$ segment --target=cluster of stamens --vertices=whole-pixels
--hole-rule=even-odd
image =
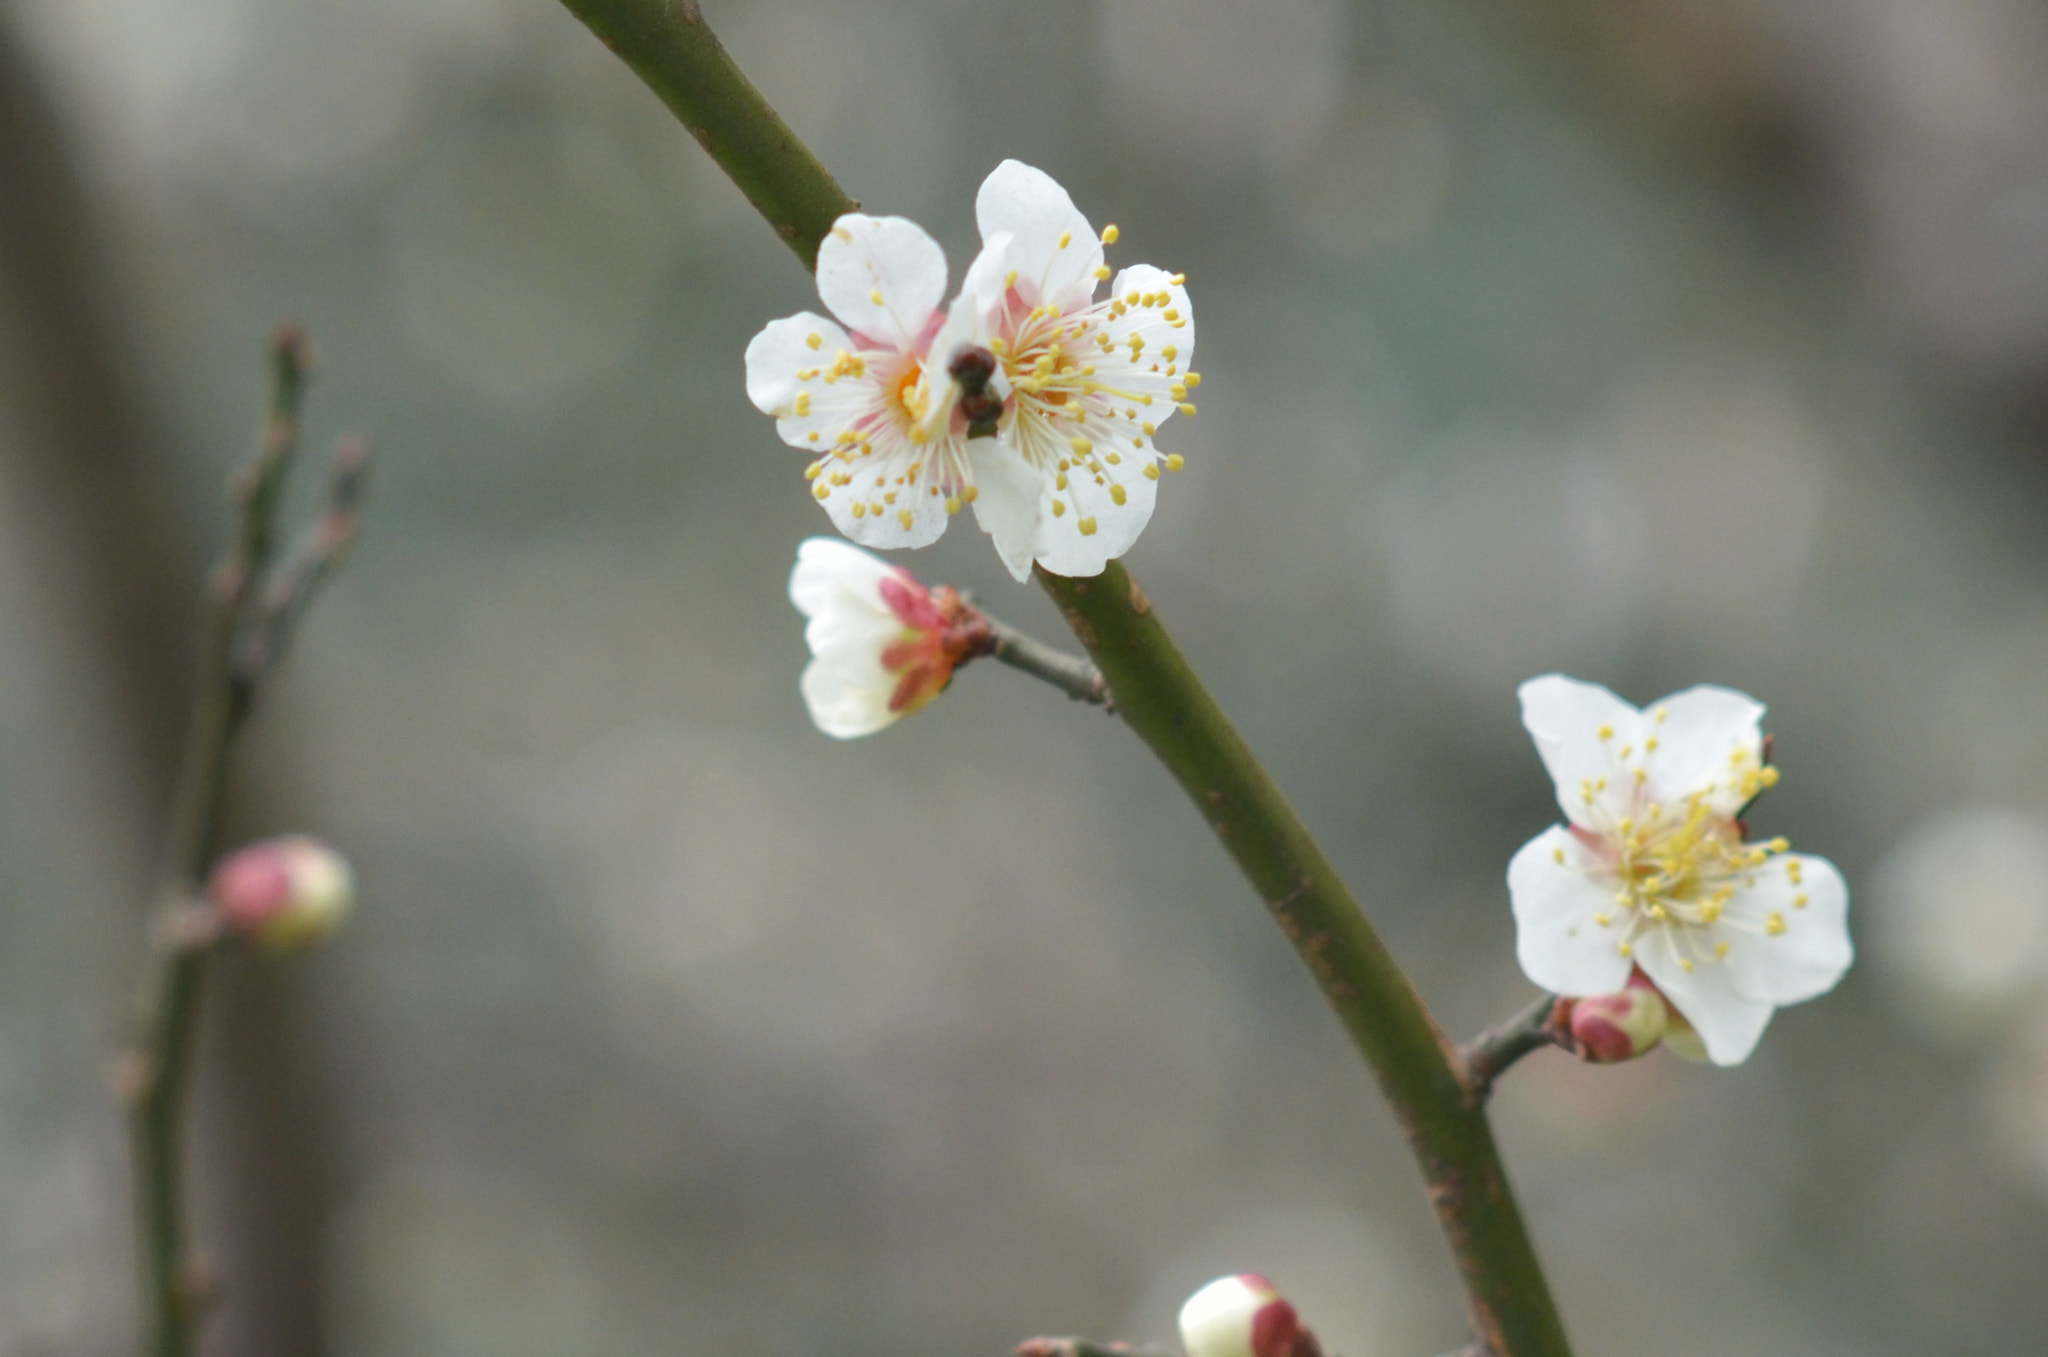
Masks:
[[[1706,803],[1718,791],[1733,791],[1743,804],[1778,782],[1778,771],[1747,748],[1732,752],[1726,779],[1689,792],[1681,805],[1666,806],[1648,798],[1649,765],[1659,748],[1657,735],[1613,751],[1614,730],[1604,725],[1598,733],[1603,746],[1610,750],[1608,775],[1584,779],[1580,792],[1586,818],[1596,826],[1572,830],[1602,876],[1615,885],[1614,907],[1593,916],[1599,927],[1622,929],[1616,945],[1622,956],[1633,956],[1642,936],[1655,930],[1665,937],[1683,971],[1693,971],[1696,962],[1721,960],[1729,954],[1730,942],[1717,936],[1708,947],[1701,931],[1711,928],[1778,937],[1788,929],[1783,913],[1773,910],[1760,922],[1726,913],[1739,888],[1753,885],[1775,857],[1790,851],[1785,838],[1745,844],[1740,820]],[[1631,812],[1603,825],[1609,803],[1603,795],[1616,779],[1627,789]],[[1794,888],[1801,884],[1801,864],[1795,857],[1781,864]],[[1664,708],[1652,712],[1652,730],[1665,721]],[[1793,908],[1805,908],[1809,897],[1800,892],[1793,897]],[[1560,847],[1554,857],[1561,866],[1566,854]]]

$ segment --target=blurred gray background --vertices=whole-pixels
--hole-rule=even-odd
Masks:
[[[303,318],[323,354],[311,432],[368,429],[382,448],[365,540],[258,722],[236,811],[242,833],[316,829],[355,858],[361,914],[318,955],[222,968],[197,1106],[203,1232],[229,1286],[208,1353],[356,1357],[990,1357],[1038,1331],[1165,1340],[1180,1297],[1219,1271],[1268,1271],[1343,1357],[1426,1357],[1463,1341],[1457,1289],[1393,1125],[1299,966],[1162,771],[1116,726],[1007,671],[976,666],[915,720],[851,746],[815,734],[796,695],[801,625],[781,593],[797,541],[828,526],[740,379],[743,344],[766,320],[815,303],[806,274],[632,76],[548,0],[13,0],[0,6],[0,1355],[126,1353],[134,1315],[125,1164],[105,1078],[138,961],[141,913],[222,478],[250,441],[268,326]],[[2048,13],[2028,0],[1065,0],[1026,4],[712,2],[707,14],[745,67],[867,207],[923,220],[965,266],[978,179],[1005,155],[1043,166],[1123,236],[1114,259],[1186,270],[1199,312],[1202,409],[1132,567],[1456,1033],[1523,1003],[1501,871],[1555,810],[1512,700],[1519,679],[1556,667],[1643,701],[1706,680],[1766,699],[1786,778],[1755,821],[1846,869],[1863,958],[1837,995],[1785,1013],[1742,1069],[1531,1059],[1499,1095],[1499,1129],[1581,1354],[1994,1355],[2048,1348]],[[1053,639],[1059,623],[966,522],[910,565]]]

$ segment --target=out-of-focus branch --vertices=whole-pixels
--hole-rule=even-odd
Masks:
[[[1545,1047],[1564,1044],[1556,1019],[1557,997],[1544,993],[1511,1018],[1479,1034],[1461,1049],[1466,1084],[1473,1098],[1483,1102],[1489,1095],[1498,1077],[1523,1057]]]
[[[299,420],[309,365],[305,335],[289,325],[276,331],[271,344],[272,384],[269,408],[256,456],[229,484],[235,519],[230,545],[210,579],[207,637],[162,867],[151,959],[144,980],[136,1040],[126,1066],[150,1323],[155,1357],[188,1357],[206,1289],[186,1238],[183,1177],[183,1116],[196,1021],[210,949],[221,934],[212,912],[200,900],[201,881],[219,853],[230,765],[235,742],[296,621],[353,537],[357,499],[368,460],[367,446],[346,444],[337,462],[329,503],[306,545],[274,582],[270,580],[281,497],[299,446]]]
[[[1116,1341],[1106,1342],[1077,1337],[1036,1337],[1019,1344],[1015,1350],[1015,1357],[1180,1357],[1176,1350],[1162,1345]]]

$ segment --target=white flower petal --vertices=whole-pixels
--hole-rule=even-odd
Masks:
[[[812,720],[820,731],[836,738],[849,739],[871,734],[899,720],[899,714],[890,710],[888,704],[893,689],[865,690],[850,688],[830,668],[815,660],[802,673],[800,689]]]
[[[1696,1031],[1714,1064],[1726,1066],[1742,1063],[1753,1050],[1774,1012],[1774,1005],[1747,1000],[1734,990],[1732,973],[1725,964],[1688,957],[1670,929],[1658,928],[1644,934],[1635,947],[1635,960]],[[1682,959],[1694,960],[1693,970],[1687,971],[1681,963]]]
[[[776,418],[778,432],[789,445],[820,453],[832,447],[838,436],[874,398],[873,390],[860,382],[843,378],[832,384],[820,381],[823,369],[842,352],[851,352],[854,341],[836,323],[808,311],[771,322],[749,342],[745,357],[748,396],[758,409]],[[801,393],[808,393],[808,400],[798,401]]]
[[[1111,287],[1119,305],[1117,313],[1104,318],[1101,329],[1113,347],[1096,360],[1103,383],[1155,399],[1144,411],[1144,418],[1159,425],[1176,411],[1177,399],[1170,393],[1192,367],[1195,335],[1191,304],[1183,285],[1160,268],[1139,264],[1120,271]],[[1134,336],[1140,342],[1134,352],[1132,346]]]
[[[1554,784],[1560,808],[1575,824],[1589,824],[1585,787],[1607,779],[1607,799],[1596,796],[1596,801],[1612,806],[1611,815],[1627,814],[1627,791],[1620,773],[1619,748],[1640,746],[1640,713],[1605,688],[1554,673],[1527,680],[1518,690],[1523,724],[1532,736]],[[1605,728],[1613,734],[1603,741],[1599,733]]]
[[[1631,961],[1618,950],[1625,917],[1615,902],[1615,888],[1588,873],[1599,864],[1564,826],[1553,826],[1524,845],[1509,862],[1507,881],[1517,928],[1516,957],[1533,983],[1562,995],[1582,996],[1619,991],[1631,971]],[[1603,915],[1611,920],[1605,927],[1597,921]]]
[[[817,274],[819,295],[831,312],[853,330],[907,354],[915,349],[945,297],[947,272],[943,249],[920,227],[903,217],[872,217],[857,212],[840,217],[819,247]]]
[[[1849,892],[1838,870],[1825,858],[1800,854],[1780,854],[1735,881],[1736,894],[1728,903],[1725,917],[1742,927],[1723,934],[1731,948],[1725,960],[1736,993],[1749,1000],[1783,1006],[1813,998],[1834,988],[1854,959],[1846,918]]]
[[[1094,270],[1103,264],[1103,249],[1091,224],[1074,206],[1067,192],[1044,171],[1007,159],[984,180],[976,199],[977,223],[985,242],[1002,232],[1013,236],[1007,266],[1018,271],[1017,289],[1028,307],[1050,302],[1067,311],[1086,304],[1095,292]]]
[[[1664,699],[1647,710],[1642,732],[1657,739],[1659,747],[1645,760],[1652,797],[1673,805],[1705,790],[1704,802],[1721,814],[1732,814],[1755,792],[1743,789],[1741,774],[1754,772],[1761,763],[1763,705],[1743,693],[1712,685],[1700,685]]]
[[[1141,474],[1138,464],[1126,456],[1118,466],[1104,465],[1099,476],[1077,462],[1065,473],[1066,487],[1061,490],[1056,479],[1041,479],[1036,558],[1051,573],[1073,577],[1090,577],[1100,574],[1108,561],[1125,554],[1150,520],[1156,501],[1156,481]],[[1113,492],[1121,487],[1124,502],[1118,503]]]
[[[1039,474],[1009,447],[992,437],[969,440],[966,455],[977,492],[973,507],[979,526],[991,536],[1000,559],[1015,579],[1022,582],[1029,578],[1037,544],[1043,482]]]
[[[873,609],[886,609],[880,591],[881,580],[905,573],[888,562],[836,538],[812,536],[801,543],[789,583],[789,595],[794,606],[807,617],[817,616],[825,607],[842,603],[841,594],[850,593]]]

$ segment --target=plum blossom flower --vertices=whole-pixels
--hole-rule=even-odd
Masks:
[[[1183,277],[1145,264],[1123,269],[1098,301],[1097,288],[1111,277],[1103,249],[1118,238],[1116,226],[1097,234],[1060,185],[1040,170],[1007,159],[985,179],[975,206],[983,245],[942,328],[931,341],[929,364],[955,376],[956,421],[974,433],[994,433],[1008,458],[986,459],[977,515],[1013,576],[1025,579],[1034,560],[1054,574],[1092,576],[1133,544],[1151,517],[1161,468],[1179,469],[1183,459],[1157,449],[1156,430],[1175,413],[1195,414],[1189,395],[1202,379],[1191,368],[1195,331]],[[958,412],[959,403],[986,399],[987,413]],[[998,468],[1006,473],[999,486],[989,483]]]
[[[975,616],[951,587],[928,590],[907,571],[836,539],[819,537],[802,542],[788,588],[792,602],[809,619],[804,635],[812,657],[799,684],[812,720],[823,733],[844,739],[875,733],[928,703],[948,684],[955,668],[975,651]]]
[[[907,219],[853,213],[839,217],[819,248],[816,277],[820,297],[837,321],[807,311],[769,323],[746,350],[747,391],[755,406],[774,417],[782,440],[815,456],[805,474],[837,529],[860,543],[879,548],[920,547],[940,538],[952,513],[977,496],[976,464],[994,457],[993,441],[972,448],[954,408],[959,396],[952,378],[924,362],[932,339],[945,322],[946,262],[939,245]]]
[[[1192,1294],[1180,1309],[1178,1321],[1184,1347],[1190,1357],[1323,1357],[1314,1333],[1300,1323],[1294,1307],[1262,1276],[1246,1273],[1217,1278]]]
[[[1567,997],[1619,993],[1639,966],[1674,1010],[1665,1042],[1684,1049],[1694,1034],[1714,1064],[1739,1064],[1753,1049],[1775,1008],[1813,998],[1833,988],[1851,963],[1846,884],[1834,866],[1822,857],[1790,853],[1785,839],[1746,844],[1741,812],[1779,776],[1765,760],[1761,705],[1742,693],[1714,686],[1696,686],[1639,711],[1604,688],[1553,674],[1530,680],[1519,691],[1524,725],[1534,738],[1568,822],[1544,831],[1517,852],[1507,871],[1521,965],[1534,982]]]

